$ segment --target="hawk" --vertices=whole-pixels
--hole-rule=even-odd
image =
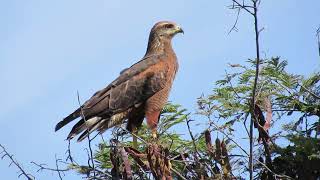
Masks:
[[[146,116],[147,126],[151,131],[154,138],[156,137],[158,120],[160,112],[166,103],[178,68],[177,58],[171,44],[172,39],[177,33],[185,33],[180,26],[173,22],[166,21],[162,21],[155,24],[151,30],[149,37],[147,49],[143,58],[129,68],[122,71],[118,77],[105,88],[97,92],[88,100],[71,114],[66,117],[56,125],[55,130],[56,131],[77,118],[81,118],[73,127],[67,138],[69,140],[82,133],[79,137],[78,141],[85,139],[90,132],[97,131],[101,134],[109,128],[124,123],[127,119],[127,130],[130,131],[140,127]]]

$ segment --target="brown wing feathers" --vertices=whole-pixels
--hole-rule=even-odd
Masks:
[[[96,93],[87,101],[83,104],[82,109],[87,123],[82,119],[77,122],[73,127],[67,138],[67,139],[71,139],[82,132],[85,132],[77,139],[80,141],[86,137],[89,133],[95,130],[102,132],[106,129],[118,124],[121,124],[123,120],[127,118],[127,112],[136,104],[140,104],[159,90],[162,86],[149,86],[150,82],[153,77],[156,77],[154,73],[155,69],[158,66],[156,62],[161,62],[161,59],[153,59],[150,57],[162,57],[160,56],[150,56],[135,64],[130,68],[126,70],[114,81],[104,89]],[[81,116],[81,110],[79,108],[56,125],[56,131],[75,119]],[[157,79],[159,79],[159,75],[157,75]]]

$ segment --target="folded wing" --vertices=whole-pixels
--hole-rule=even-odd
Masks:
[[[82,112],[87,122],[87,123],[82,119],[74,126],[68,138],[71,138],[87,129],[91,131],[102,129],[103,126],[109,128],[108,124],[113,125],[117,122],[111,122],[117,120],[113,117],[116,115],[120,116],[124,116],[119,119],[123,119],[127,118],[128,112],[136,105],[142,104],[151,96],[163,88],[166,82],[166,70],[162,55],[153,55],[144,58],[140,61],[129,68],[121,72],[120,76],[105,88],[97,92],[79,108],[72,113],[57,124],[55,129],[56,131],[75,119],[81,116]]]

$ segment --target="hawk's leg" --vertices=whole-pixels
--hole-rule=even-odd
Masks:
[[[153,111],[155,112],[146,113],[147,124],[151,131],[152,135],[152,136],[155,140],[157,137],[157,126],[159,119],[160,111]]]
[[[133,142],[133,146],[136,150],[138,148],[137,139],[136,135],[137,136],[138,135],[138,131],[137,127],[134,126],[132,129],[133,136],[132,134]]]
[[[155,128],[156,129],[152,129],[152,137],[153,139],[157,139],[157,129]]]

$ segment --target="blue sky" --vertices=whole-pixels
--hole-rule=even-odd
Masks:
[[[56,179],[57,175],[50,173],[36,173],[36,167],[30,165],[29,161],[35,161],[53,166],[55,153],[59,157],[63,157],[68,143],[64,141],[70,126],[56,133],[53,131],[56,123],[78,106],[75,92],[79,90],[82,101],[88,98],[95,92],[116,78],[120,71],[138,60],[144,55],[149,32],[154,23],[160,20],[171,20],[176,22],[184,28],[185,34],[176,36],[173,44],[180,63],[180,68],[170,98],[175,103],[181,104],[192,112],[196,110],[196,98],[203,93],[207,95],[214,86],[214,81],[220,79],[224,74],[228,63],[244,63],[246,59],[254,56],[253,20],[243,12],[240,16],[238,27],[239,32],[228,34],[229,30],[232,26],[236,17],[235,11],[229,10],[226,6],[231,4],[229,0],[219,1],[199,1],[165,0],[157,2],[153,2],[146,0],[135,1],[97,0],[88,1],[82,0],[59,0],[51,1],[31,0],[27,1],[15,0],[6,1],[2,0],[0,4],[0,80],[1,84],[0,95],[0,123],[1,131],[0,142],[24,165],[25,169],[41,179]],[[315,32],[320,23],[320,1],[293,1],[289,0],[275,1],[268,1],[264,0],[261,5],[260,16],[260,27],[264,27],[261,37],[261,46],[263,57],[279,56],[289,61],[289,72],[307,75],[320,69]],[[1,177],[5,179],[17,179],[16,167],[8,167],[9,162],[3,159],[0,163]],[[74,143],[72,146],[77,157],[85,157],[85,143]],[[65,179],[77,179],[72,174]]]

